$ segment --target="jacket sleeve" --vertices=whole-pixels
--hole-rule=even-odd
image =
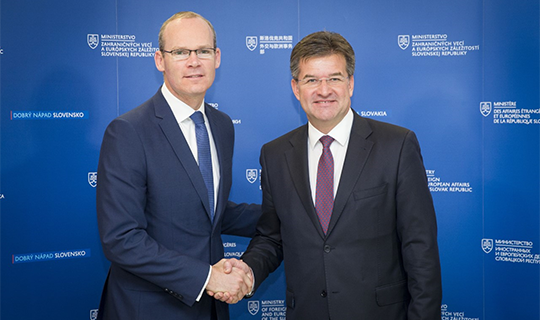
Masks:
[[[142,284],[148,282],[157,286],[188,305],[193,305],[205,282],[209,271],[209,264],[168,248],[151,237],[147,231],[148,223],[145,210],[148,199],[147,190],[147,168],[145,148],[135,127],[127,120],[119,118],[111,123],[106,130],[101,149],[98,170],[97,203],[97,214],[98,226],[105,256],[114,264],[134,276],[132,280],[138,280]]]
[[[281,244],[280,221],[273,204],[272,195],[269,182],[265,156],[264,155],[264,146],[261,151],[260,161],[262,168],[262,174],[261,179],[263,195],[262,208],[262,214],[257,225],[256,233],[254,237],[251,241],[242,258],[253,270],[255,281],[255,291],[267,277],[271,273],[277,269],[283,260],[283,249]]]
[[[222,233],[230,235],[247,237],[252,238],[255,234],[256,226],[261,214],[261,205],[255,204],[249,204],[243,203],[239,204],[229,201],[226,207],[222,224]]]
[[[414,133],[409,131],[403,144],[399,162],[396,198],[397,212],[397,227],[402,246],[403,263],[408,277],[408,287],[411,297],[411,301],[408,310],[408,319],[440,319],[440,308],[442,297],[441,275],[437,239],[437,223],[431,195],[428,186],[425,171],[418,141]]]

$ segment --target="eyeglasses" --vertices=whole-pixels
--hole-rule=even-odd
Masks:
[[[171,57],[175,60],[186,60],[190,57],[191,53],[191,52],[195,52],[196,56],[200,59],[208,59],[212,58],[216,50],[215,48],[202,48],[200,49],[196,49],[192,50],[188,49],[177,49],[169,51],[163,50],[161,51],[163,52],[171,54]]]
[[[296,78],[296,81],[302,85],[302,86],[314,88],[320,86],[324,80],[325,81],[327,85],[333,87],[342,85],[345,81],[349,79],[349,77],[339,76],[331,76],[333,77],[321,78],[305,78],[300,80]]]

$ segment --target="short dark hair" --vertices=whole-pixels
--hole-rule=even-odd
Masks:
[[[290,62],[290,68],[292,76],[295,80],[298,78],[300,62],[315,57],[323,57],[335,54],[340,54],[346,59],[346,69],[349,77],[354,74],[355,66],[355,56],[353,48],[345,38],[338,33],[326,31],[320,31],[311,34],[305,37],[299,42],[296,44],[291,53]]]

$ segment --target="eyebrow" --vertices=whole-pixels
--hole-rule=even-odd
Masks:
[[[338,76],[342,76],[344,75],[340,72],[336,72],[331,74],[330,74],[326,77]],[[301,79],[312,78],[317,78],[316,76],[308,74],[307,74]]]
[[[174,47],[170,50],[183,50],[187,49],[188,50],[193,50],[191,49],[186,48],[188,47],[178,46],[172,46]],[[202,49],[213,48],[213,46],[211,45],[203,45],[198,47],[194,50],[198,49]]]

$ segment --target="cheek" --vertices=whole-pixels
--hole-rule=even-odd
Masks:
[[[310,108],[310,104],[311,105],[313,100],[309,95],[305,94],[304,95],[300,95],[298,100],[299,100],[302,105],[306,107],[304,108]]]
[[[316,97],[316,90],[312,90],[302,89],[299,94],[300,98],[299,100],[303,101],[307,103],[312,102]]]
[[[346,88],[343,88],[338,91],[336,91],[336,95],[338,96],[340,100],[345,100],[350,99],[350,98],[352,95],[352,90],[348,87],[344,87]]]

